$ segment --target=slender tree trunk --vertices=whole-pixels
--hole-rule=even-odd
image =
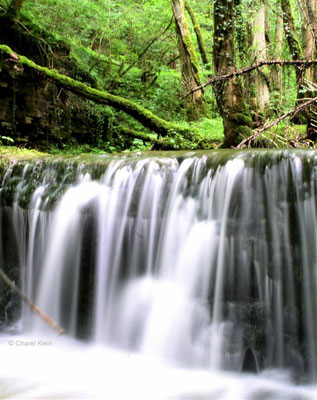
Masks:
[[[267,2],[263,0],[261,1],[264,1],[265,7],[265,38],[267,46],[267,48],[271,41],[270,36],[270,9]]]
[[[303,51],[297,36],[296,29],[291,7],[290,0],[281,0],[281,4],[283,15],[283,19],[284,31],[288,44],[291,55],[293,60],[299,60],[303,59]],[[301,98],[306,97],[303,90],[303,84],[304,72],[299,68],[294,69],[296,73],[296,78],[298,87],[297,92],[297,103]],[[293,122],[298,123],[302,123],[306,122],[306,116],[302,113],[298,113],[293,120]]]
[[[275,34],[274,40],[273,57],[275,60],[281,58],[283,47],[283,22],[282,11],[280,5],[280,1],[278,0],[276,4],[276,9],[277,13],[276,17]],[[280,66],[276,66],[272,68],[272,76],[271,74],[273,90],[276,92],[281,93],[282,89],[282,70]]]
[[[311,33],[315,43],[315,48],[317,45],[317,21],[316,17],[317,9],[317,1],[315,0],[305,0],[305,4],[307,12],[307,15],[309,23],[311,26]]]
[[[178,43],[182,75],[182,82],[185,93],[200,85],[198,61],[196,53],[191,39],[190,34],[185,16],[185,7],[184,0],[172,0],[172,8],[176,26],[176,30],[178,38]],[[195,92],[185,100],[186,111],[188,120],[197,120],[204,111],[205,104],[203,98],[203,91],[200,90]]]
[[[299,60],[303,58],[303,54],[297,35],[294,20],[290,3],[290,0],[281,0],[281,6],[283,14],[283,22],[285,35],[286,37],[291,54],[293,60]],[[301,69],[296,69],[296,73],[297,79],[300,85],[302,75]]]
[[[17,19],[21,9],[25,0],[12,0],[6,14],[6,17],[11,20],[15,22]]]
[[[250,134],[252,125],[252,120],[248,109],[245,102],[244,92],[239,78],[234,79],[219,81],[213,85],[219,110],[223,120],[224,132],[225,139],[224,144],[225,147],[236,146],[242,139]],[[220,76],[225,74],[234,69],[234,1],[228,0],[215,0],[214,5],[214,45],[213,54],[215,74]]]
[[[252,15],[252,11],[248,10],[247,13],[244,8],[244,4],[243,0],[235,0],[234,11],[235,35],[235,49],[237,52],[236,63],[238,62],[240,66],[248,64],[254,60],[253,48]],[[248,104],[252,105],[252,110],[254,104],[254,112],[256,108],[257,108],[253,89],[254,75],[250,74],[243,75],[242,81],[245,88],[244,94],[245,100]]]
[[[283,12],[284,31],[286,36],[293,59],[303,59],[304,57],[303,51],[297,38],[294,21],[289,0],[281,0],[281,4]],[[311,109],[297,114],[295,118],[292,121],[296,123],[307,123],[307,136],[309,139],[316,140],[316,138],[313,134],[314,130],[311,129],[312,121],[316,119]],[[306,74],[302,72],[299,68],[296,68],[296,74],[298,85],[297,102],[298,104],[301,99],[309,97],[313,97],[313,93],[306,89],[305,86],[304,79]],[[316,20],[311,19],[312,10],[310,10],[310,16],[311,22],[307,23],[315,30]],[[308,1],[304,4],[309,8],[314,2]],[[314,7],[316,7],[316,3],[314,3]]]
[[[200,25],[192,8],[188,0],[185,0],[185,7],[191,19],[197,40],[198,45],[200,54],[204,65],[206,65],[209,63],[209,59],[207,51],[205,45]]]
[[[317,59],[317,0],[315,0],[315,8],[311,11],[310,9],[309,12],[309,16],[312,22],[313,24],[314,22],[315,46],[315,51],[314,58]],[[317,82],[317,66],[315,66],[313,71],[313,81],[316,82]]]
[[[316,11],[317,4],[317,0],[304,0],[305,26],[303,33],[303,48],[304,58],[308,60],[312,59],[317,58],[317,9]],[[309,113],[306,113],[307,119],[307,136],[310,140],[315,141],[317,140],[317,105],[310,107]],[[315,66],[310,68],[306,72],[306,76],[310,81],[315,82],[317,81],[317,67]],[[316,95],[316,91],[310,95]]]
[[[311,6],[313,2],[313,6],[315,2],[314,0],[306,0],[306,2],[301,2],[302,10],[304,15],[303,18],[303,52],[304,58],[309,60],[312,59],[314,51],[314,35],[313,26],[308,16],[307,4]]]
[[[249,54],[252,44],[252,34],[250,35],[249,13],[248,11],[247,18],[244,13],[243,7],[241,4],[241,0],[235,0],[236,5],[235,6],[235,21],[236,29],[235,27],[236,39],[236,46],[238,53],[239,61],[242,66],[249,62]]]
[[[255,57],[258,61],[262,61],[267,59],[267,55],[265,35],[266,18],[265,17],[266,9],[265,4],[261,2],[258,9],[255,13],[253,19],[253,49]],[[256,92],[257,104],[260,111],[263,112],[268,108],[270,100],[269,81],[264,69],[259,69],[256,74],[255,79]]]
[[[303,54],[305,59],[310,60],[314,58],[316,54],[316,38],[317,32],[316,9],[316,0],[301,0],[301,5],[304,16],[303,17],[304,21],[303,38]],[[314,68],[309,68],[306,72],[306,76],[309,80],[313,81],[314,77]]]

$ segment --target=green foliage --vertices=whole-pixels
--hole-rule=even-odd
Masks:
[[[151,144],[150,143],[146,143],[140,139],[134,139],[131,146],[129,148],[129,152],[147,151],[150,150],[151,146]]]
[[[191,128],[197,132],[200,136],[213,141],[218,142],[222,142],[224,138],[223,133],[223,126],[222,121],[220,117],[214,119],[203,118],[196,124],[192,123],[190,124]]]
[[[180,71],[176,71],[165,66],[162,66],[157,73],[155,84],[146,89],[145,97],[145,101],[150,102],[151,106],[151,110],[159,115],[165,115],[165,118],[169,120],[185,120],[186,116],[184,105],[180,100],[183,94],[182,88],[180,83],[181,77]]]
[[[72,144],[68,144],[68,145],[63,146],[63,148],[58,148],[54,146],[51,146],[48,151],[49,154],[54,155],[58,155],[62,154],[69,155],[93,154],[98,154],[113,153],[117,152],[115,147],[111,147],[105,148],[95,147],[87,144],[81,145]]]
[[[4,136],[0,136],[0,146],[3,142],[6,143],[14,143],[14,139],[10,138],[12,137]]]
[[[28,18],[46,31],[50,32],[56,39],[65,41],[70,44],[72,58],[81,72],[80,77],[75,73],[74,78],[84,82],[89,75],[95,82],[94,86],[129,99],[137,101],[140,105],[165,119],[185,118],[181,95],[180,73],[175,73],[174,69],[169,68],[164,64],[175,57],[176,38],[171,28],[167,33],[152,44],[142,58],[138,58],[147,44],[164,30],[169,23],[172,14],[169,1],[115,1],[82,1],[40,0],[36,2],[27,1],[23,7],[21,17]]]
[[[184,129],[184,138],[188,140],[190,132],[214,142],[221,142],[223,138],[223,127],[211,86],[205,88],[204,96],[211,118],[203,118],[195,124],[187,124],[184,104],[175,28],[174,23],[165,31],[170,22],[172,14],[170,0],[36,0],[25,0],[19,19],[32,35],[38,35],[39,48],[45,41],[49,50],[51,43],[61,41],[70,49],[70,58],[64,70],[59,68],[65,60],[53,58],[52,64],[60,71],[79,81],[78,86],[85,83],[92,88],[89,92],[92,96],[99,91],[107,92],[107,99],[114,100],[123,99],[122,107],[133,104],[149,118],[153,115],[174,123],[163,126],[169,132],[175,131],[170,144],[181,148],[184,144],[175,132],[180,132]],[[150,147],[152,143],[137,139],[128,138],[122,133],[125,126],[148,135],[149,131],[132,118],[121,111],[117,111],[88,101],[81,109],[80,121],[95,127],[97,132],[93,145],[84,147],[74,147],[74,152],[117,152],[129,147],[134,150],[144,150]],[[235,52],[234,67],[239,68],[254,62],[251,46],[251,30],[252,14],[258,4],[250,0],[235,1]],[[283,68],[282,86],[271,92],[270,106],[274,117],[289,110],[294,106],[297,94],[297,83],[294,68]],[[191,4],[202,30],[202,34],[211,60],[213,44],[213,13],[224,13],[220,3],[207,0],[196,1],[191,0]],[[277,15],[276,0],[266,0],[268,18],[267,43],[268,54],[272,57],[274,53]],[[300,7],[295,1],[291,0],[292,11],[298,38],[304,25]],[[212,63],[204,66],[199,58],[196,68],[199,70],[202,83],[207,81],[212,76]],[[250,103],[255,96],[255,89],[250,75],[243,78],[243,86]],[[280,58],[290,59],[291,55],[285,37]],[[192,26],[188,17],[192,41],[198,54],[198,47]],[[77,105],[75,95],[69,105],[70,109],[76,109]],[[0,136],[0,141],[4,143],[12,142],[9,136]],[[7,9],[9,0],[0,0],[0,7]],[[225,40],[227,33],[225,25],[222,36],[218,40]],[[53,79],[60,75],[53,71],[49,73]],[[256,122],[258,114],[257,109],[252,116]],[[62,151],[72,151],[67,145]],[[240,120],[250,126],[251,121]],[[75,146],[75,141],[70,141],[70,146]],[[43,30],[47,36],[41,37]],[[50,59],[53,55],[48,51]]]
[[[4,158],[8,160],[15,159],[25,159],[30,158],[35,156],[37,157],[41,157],[47,155],[44,153],[40,152],[36,150],[31,150],[14,146],[2,146],[1,144],[0,149],[0,159]]]

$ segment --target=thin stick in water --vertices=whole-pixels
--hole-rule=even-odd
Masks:
[[[49,317],[43,312],[24,294],[16,285],[5,273],[0,267],[0,278],[30,307],[30,309],[40,316],[40,318],[44,321],[53,329],[60,335],[64,333],[64,329],[60,327],[56,324],[54,320]]]

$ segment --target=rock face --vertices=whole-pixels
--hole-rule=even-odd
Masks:
[[[1,235],[0,242],[0,261],[1,267],[17,285],[20,285],[20,274],[18,266],[19,265],[18,252],[18,245],[15,238],[14,228],[12,224],[12,215],[10,210],[4,210],[1,206],[0,217],[0,222],[6,231],[6,235]],[[14,292],[6,285],[1,280],[0,285],[0,329],[6,327],[14,322],[20,313],[20,300]]]
[[[12,138],[19,143],[25,143],[45,145],[49,142],[58,143],[61,139],[55,128],[57,121],[55,114],[57,103],[54,87],[40,78],[26,72],[12,60],[3,60],[0,78],[0,118],[1,134]]]
[[[13,138],[16,144],[32,145],[44,149],[53,144],[59,146],[63,143],[70,141],[74,142],[96,144],[100,138],[105,139],[107,135],[107,117],[106,112],[95,111],[91,104],[75,97],[47,80],[40,74],[18,65],[14,56],[0,55],[0,136],[8,136]],[[24,32],[19,31],[19,27],[1,26],[0,31],[2,42],[8,44],[16,51],[29,57],[41,65],[50,66],[62,70],[65,74],[74,76],[78,79],[84,79],[70,60],[69,51],[66,46],[59,44],[53,49],[55,59],[49,59],[46,52],[39,44],[39,40],[31,37]]]

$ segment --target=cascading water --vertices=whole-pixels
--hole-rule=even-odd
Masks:
[[[14,397],[8,388],[24,378],[38,388],[31,392],[25,383],[17,398],[37,398],[43,394],[63,398],[112,398],[153,399],[174,398],[254,399],[258,398],[309,399],[316,395],[317,358],[317,151],[266,151],[218,152],[205,154],[169,155],[144,158],[99,158],[94,161],[76,159],[13,164],[4,175],[1,192],[1,267],[13,278],[18,279],[24,292],[37,306],[66,330],[66,338],[56,338],[36,315],[23,306],[20,318],[9,324],[7,315],[11,308],[14,319],[17,306],[3,290],[0,294],[1,304],[7,305],[2,317],[1,350],[6,356],[0,371],[0,389]],[[47,377],[60,369],[64,371],[53,384]],[[50,364],[43,376],[38,363]],[[251,369],[259,374],[249,375],[242,371]]]

